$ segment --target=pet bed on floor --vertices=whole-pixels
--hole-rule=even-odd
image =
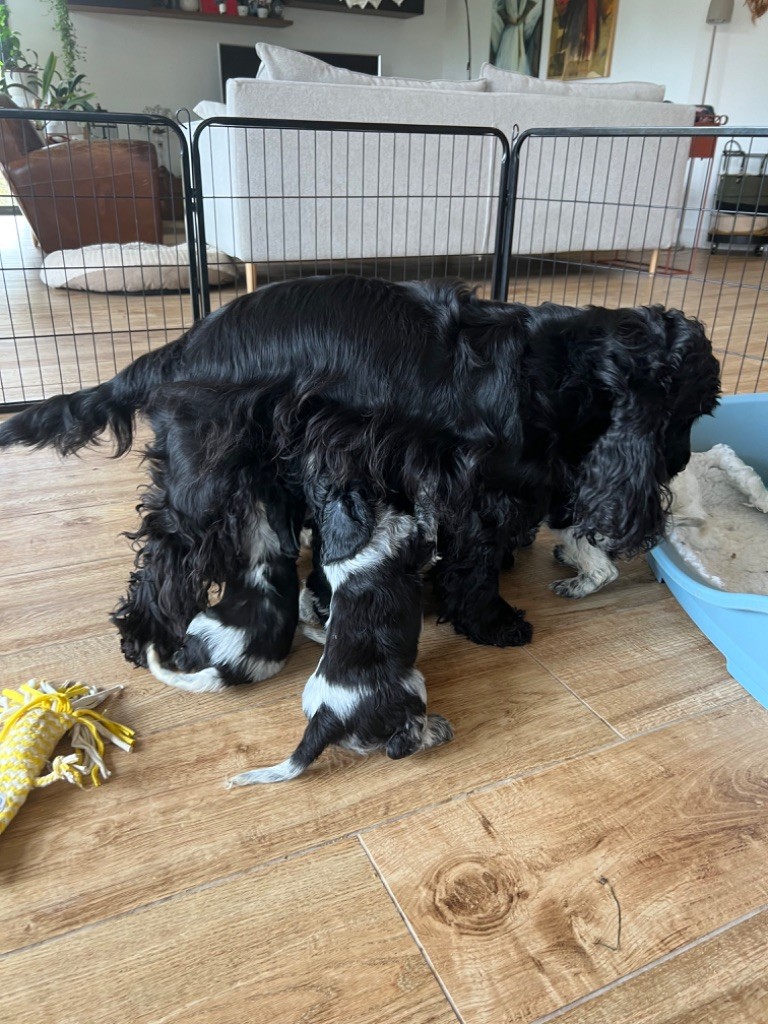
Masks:
[[[757,473],[743,463],[729,446],[720,443],[706,452],[694,453],[684,475],[690,492],[688,496],[688,518],[673,529],[669,538],[671,544],[703,581],[721,590],[737,593],[768,594],[768,492]]]
[[[186,242],[174,247],[143,242],[132,242],[124,244],[97,244],[78,249],[62,250],[50,253],[44,260],[40,272],[41,281],[51,288],[56,288],[106,292],[187,291],[190,283],[189,252]],[[225,284],[236,279],[239,272],[238,263],[232,258],[208,246],[207,253],[210,284]]]
[[[672,543],[667,539],[648,555],[650,564],[657,578],[665,583],[687,613],[725,657],[729,673],[764,705],[768,708],[768,595],[725,591],[703,581],[699,573],[689,565]],[[695,424],[692,434],[693,451],[707,451],[719,444],[727,444],[748,465],[754,468],[764,483],[768,480],[768,394],[725,397],[713,417],[704,417]]]

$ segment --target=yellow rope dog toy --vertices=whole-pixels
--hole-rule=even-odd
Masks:
[[[136,740],[134,731],[110,720],[93,709],[123,687],[117,686],[102,690],[78,682],[67,682],[59,689],[44,680],[32,680],[17,690],[5,689],[0,696],[0,835],[5,830],[33,788],[46,786],[61,778],[82,788],[87,778],[97,787],[111,775],[104,762],[105,738],[128,753]],[[59,741],[70,730],[73,754],[51,757]],[[44,775],[40,774],[50,760],[50,771]]]

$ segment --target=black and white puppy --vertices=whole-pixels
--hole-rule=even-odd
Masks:
[[[152,643],[147,648],[147,667],[159,681],[184,690],[202,693],[218,692],[231,685],[257,682],[275,675],[283,666],[290,650],[297,624],[299,587],[296,563],[299,548],[298,533],[301,523],[301,508],[287,501],[276,488],[271,488],[267,504],[260,500],[250,515],[244,534],[248,548],[241,566],[225,584],[223,596],[217,604],[198,613],[189,624],[182,646],[171,656],[170,665],[164,665]]]
[[[322,542],[322,568],[332,592],[325,634],[325,648],[317,668],[305,686],[302,704],[308,723],[303,738],[291,756],[275,766],[243,772],[228,780],[228,787],[283,781],[299,776],[330,744],[337,744],[363,755],[383,747],[390,758],[401,758],[449,741],[454,734],[446,718],[426,712],[427,695],[424,677],[415,667],[422,617],[422,568],[433,556],[435,536],[412,515],[381,503],[372,504],[358,491],[330,491],[315,519]]]

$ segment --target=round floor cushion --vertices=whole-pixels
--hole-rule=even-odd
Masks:
[[[78,249],[56,251],[47,255],[43,261],[40,273],[41,279],[48,287],[104,292],[186,291],[189,287],[190,277],[188,248],[185,242],[174,247],[143,242],[132,242],[124,244],[97,244]],[[206,252],[210,284],[224,284],[237,278],[239,270],[237,261],[209,246]]]

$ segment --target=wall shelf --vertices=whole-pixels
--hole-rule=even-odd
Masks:
[[[207,14],[200,12],[185,12],[180,10],[154,7],[115,7],[84,3],[69,3],[69,9],[74,12],[80,12],[94,14],[110,14],[143,16],[189,21],[194,20],[207,22],[212,24],[221,23],[257,28],[287,28],[294,23],[287,19],[266,18],[262,19],[250,16]]]
[[[405,19],[419,16],[424,14],[424,0],[406,0],[399,6],[390,0],[383,0],[379,8],[367,7],[362,9],[357,7],[349,8],[343,0],[284,0],[286,9],[293,8],[371,16]]]

